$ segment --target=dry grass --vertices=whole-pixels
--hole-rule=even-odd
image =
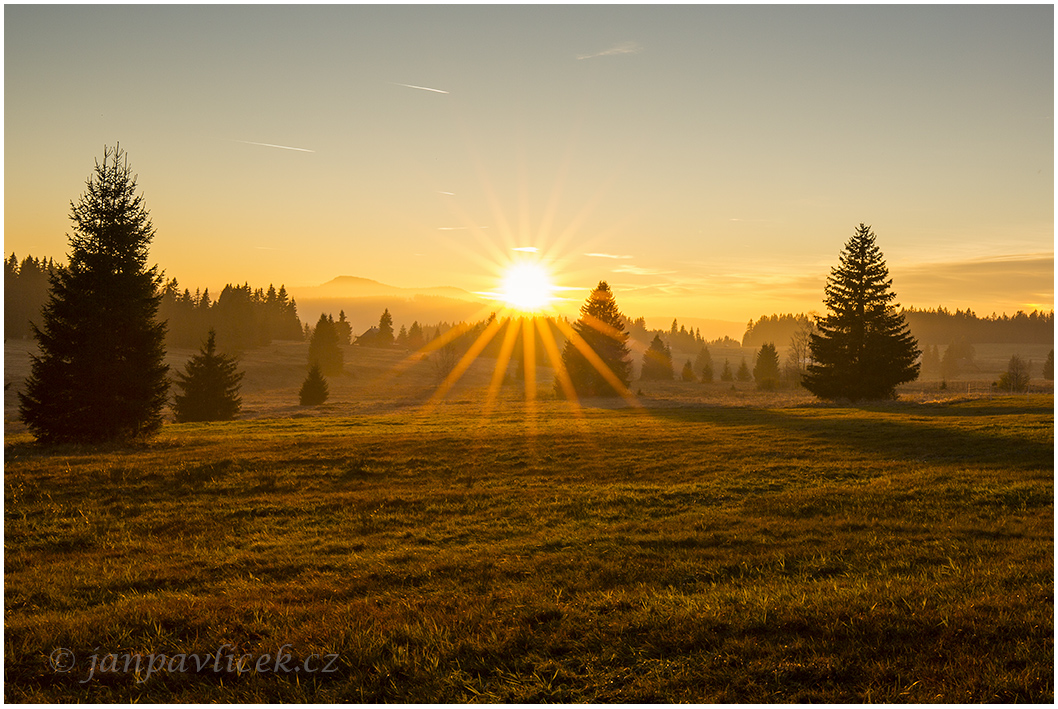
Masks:
[[[1053,397],[1038,396],[846,408],[793,399],[780,406],[736,387],[737,407],[680,398],[678,384],[645,392],[648,409],[611,408],[600,400],[575,413],[563,402],[520,403],[513,387],[488,411],[479,398],[492,371],[481,366],[435,410],[420,407],[437,380],[424,362],[393,378],[393,353],[364,351],[350,378],[331,385],[335,404],[307,414],[286,402],[304,374],[290,372],[298,352],[278,346],[247,362],[247,389],[248,421],[170,425],[150,444],[124,449],[35,448],[25,434],[9,430],[5,442],[5,699],[9,701],[273,702],[278,701],[887,702],[1050,702],[1053,698]],[[275,654],[283,645],[296,659],[334,657],[333,673],[174,671],[88,673],[90,655],[160,655]],[[55,673],[48,661],[55,648],[68,648],[79,661],[71,673]]]

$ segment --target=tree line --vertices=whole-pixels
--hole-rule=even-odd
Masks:
[[[32,337],[31,321],[39,318],[41,308],[47,299],[49,287],[49,280],[56,270],[56,265],[53,260],[26,256],[20,263],[13,251],[4,263],[4,339],[27,339]]]
[[[208,289],[192,293],[186,288],[181,290],[175,278],[165,282],[162,288],[158,314],[159,319],[167,323],[166,346],[184,348],[198,348],[213,330],[217,349],[227,352],[237,352],[270,344],[274,340],[302,340],[304,336],[303,326],[298,316],[296,303],[281,285],[277,291],[271,283],[267,289],[252,289],[246,282],[242,286],[227,284],[216,299],[212,300]]]
[[[945,345],[963,341],[976,344],[1047,344],[1054,340],[1054,312],[1033,311],[1029,313],[1019,311],[1012,316],[1004,314],[981,317],[969,310],[950,311],[942,307],[931,309],[918,309],[911,307],[899,311],[915,338],[924,345]],[[785,342],[812,318],[812,314],[786,314],[762,315],[757,321],[750,320],[742,339],[743,347],[758,347],[765,342]]]
[[[65,267],[33,260],[19,265],[20,272],[49,271],[47,299],[30,329],[39,346],[24,391],[19,391],[19,414],[37,440],[47,443],[79,443],[135,439],[152,435],[160,428],[163,408],[172,405],[179,421],[234,417],[240,408],[238,363],[231,355],[219,354],[215,324],[228,324],[230,341],[247,346],[261,344],[275,332],[295,338],[309,334],[309,373],[300,393],[301,404],[318,404],[327,399],[324,371],[342,372],[342,345],[351,342],[351,329],[343,316],[322,315],[314,328],[300,327],[294,303],[281,290],[228,286],[214,304],[206,293],[194,296],[147,265],[147,253],[155,231],[123,151],[106,147],[79,201],[71,204],[70,262]],[[919,377],[921,349],[896,305],[886,264],[870,227],[861,223],[841,252],[824,288],[825,315],[800,321],[792,336],[787,368],[798,373],[800,384],[821,399],[895,399],[896,387]],[[489,320],[437,332],[426,348],[449,373],[463,355],[508,356],[521,351],[522,377],[529,381],[530,363],[547,361],[561,349],[561,364],[555,370],[554,391],[560,397],[631,395],[628,389],[633,373],[629,333],[646,325],[623,317],[608,283],[600,280],[572,324],[566,319]],[[174,323],[188,323],[183,338],[203,324],[209,326],[202,349],[175,378],[182,393],[169,402],[169,369],[164,360],[168,320],[176,313]],[[656,333],[642,361],[641,379],[674,378],[671,347]],[[677,328],[675,320],[668,336],[701,347],[695,365],[688,360],[680,373],[684,380],[712,376],[712,359],[700,333]],[[781,377],[777,348],[768,341],[758,351],[752,374],[761,388],[774,388]],[[392,318],[386,309],[377,326],[358,338],[386,347],[411,337],[411,329],[394,336]],[[1004,382],[1014,389],[1023,373],[1014,357]],[[516,345],[539,327],[551,337],[534,337],[539,349]],[[735,376],[746,381],[751,374],[744,358]],[[730,363],[725,361],[720,379],[732,377]],[[1053,349],[1045,366],[1053,377]]]

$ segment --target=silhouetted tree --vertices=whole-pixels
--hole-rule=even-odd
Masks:
[[[735,376],[738,381],[750,381],[752,377],[751,371],[748,367],[745,357],[743,357]]]
[[[768,390],[774,390],[778,388],[780,376],[779,356],[773,343],[764,343],[757,354],[753,373],[753,377],[759,389]]]
[[[941,373],[941,361],[937,344],[930,346],[926,346],[923,351],[920,370],[920,375],[922,378],[931,377],[938,377]]]
[[[39,322],[41,310],[48,298],[49,282],[56,268],[53,261],[26,256],[20,264],[14,253],[4,262],[4,339],[26,339],[32,337],[32,322]]]
[[[918,375],[919,365],[916,361],[920,352],[901,315],[897,312],[887,267],[870,228],[861,223],[840,254],[840,265],[832,269],[825,288],[825,303],[831,314],[816,320],[820,332],[811,336],[812,362],[802,384],[816,396],[827,399],[844,398],[852,400],[894,398],[896,385],[914,380]]]
[[[712,383],[714,377],[712,359],[708,347],[703,345],[696,358],[694,368],[700,375],[702,383]]]
[[[624,319],[619,311],[612,291],[606,281],[600,281],[581,308],[580,317],[572,326],[574,337],[567,341],[562,352],[562,363],[577,394],[581,396],[603,396],[616,394],[619,390],[596,367],[585,355],[580,348],[585,346],[595,353],[620,387],[627,388],[631,378],[631,367],[630,352],[627,345],[628,334],[624,329]],[[560,380],[556,377],[555,390],[558,395],[565,396]]]
[[[333,320],[328,318],[325,314],[321,314],[320,318],[312,333],[309,345],[309,366],[318,365],[323,373],[331,376],[340,374],[343,370],[343,354],[338,342],[338,337]]]
[[[655,334],[654,338],[644,355],[640,378],[647,381],[656,380],[672,380],[674,376],[671,351],[661,339],[660,334]]]
[[[815,325],[806,315],[797,316],[798,326],[790,336],[790,341],[785,368],[788,381],[795,382],[799,387],[803,378],[807,371],[808,365],[811,361],[811,353],[810,349],[811,335],[816,332]]]
[[[733,381],[734,377],[730,367],[728,359],[725,358],[723,367],[720,378],[721,381],[728,382]]]
[[[418,350],[425,346],[426,343],[422,327],[417,321],[414,321],[409,330],[406,344],[409,349]]]
[[[306,378],[304,381],[299,393],[299,403],[303,406],[309,406],[322,404],[327,400],[329,393],[327,382],[318,364],[313,364],[310,369]]]
[[[155,433],[161,425],[168,389],[164,347],[165,325],[157,320],[161,279],[156,267],[147,268],[148,247],[155,233],[124,152],[119,147],[105,148],[102,163],[97,162],[84,194],[71,207],[70,264],[57,269],[51,279],[50,296],[41,313],[41,327],[32,327],[41,353],[31,358],[31,373],[24,393],[19,393],[21,417],[38,440],[45,442],[88,442],[129,439]]]
[[[1052,348],[1049,352],[1043,367],[1043,376],[1046,380],[1053,381],[1053,356],[1054,352]]]
[[[966,336],[957,341],[953,342],[948,345],[940,362],[940,374],[945,379],[954,379],[965,370],[977,370],[974,360],[976,352],[974,346],[968,342]]]
[[[377,336],[377,345],[383,347],[393,346],[394,340],[393,319],[387,308],[381,316]]]
[[[697,381],[691,361],[687,360],[683,368],[681,375],[681,380],[689,382],[695,382]]]
[[[1031,376],[1030,373],[1031,364],[1024,361],[1019,355],[1014,354],[1009,361],[1007,370],[1002,374],[997,384],[999,391],[1018,392],[1018,393],[1027,391]]]
[[[352,329],[351,325],[347,319],[344,310],[340,310],[339,318],[335,325],[335,329],[339,345],[347,345],[351,344],[352,333]]]
[[[175,383],[184,393],[175,395],[174,408],[176,420],[180,422],[231,420],[237,415],[241,407],[239,391],[243,373],[237,371],[237,362],[234,357],[216,352],[216,332],[211,328],[208,333],[207,340],[199,354],[193,355],[186,365],[184,373],[177,373]]]

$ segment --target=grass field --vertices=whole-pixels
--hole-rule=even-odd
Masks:
[[[170,425],[150,444],[123,449],[38,448],[12,423],[5,435],[5,700],[15,702],[93,701],[612,702],[1051,702],[1053,698],[1053,395],[905,402],[850,408],[816,404],[803,395],[765,400],[738,388],[721,401],[692,401],[680,390],[647,392],[648,408],[617,408],[594,401],[577,413],[558,401],[523,404],[506,395],[487,413],[472,390],[486,372],[432,410],[420,406],[434,380],[413,367],[391,392],[356,375],[337,383],[337,401],[305,416],[284,401],[303,376],[275,364],[269,386],[249,384],[247,421]],[[257,381],[272,366],[259,359]]]

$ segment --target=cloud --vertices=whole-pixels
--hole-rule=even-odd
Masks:
[[[591,257],[613,259],[629,259],[634,258],[630,255],[618,255],[602,253],[585,253],[584,256]]]
[[[652,276],[663,275],[672,273],[672,271],[666,271],[639,267],[632,265],[623,265],[613,269],[613,273],[627,274],[645,276]]]
[[[448,91],[427,87],[422,86],[405,84],[401,83],[391,82],[394,85],[408,88],[421,90],[438,93],[445,94],[449,94]]]
[[[642,47],[638,42],[632,41],[628,41],[596,53],[579,55],[576,59],[581,60],[605,56],[610,56],[628,54],[636,54],[642,51]]]
[[[515,251],[532,253],[536,253],[540,250],[536,247],[529,246],[527,247],[513,247],[512,250]]]
[[[296,147],[287,146],[242,140],[235,140],[235,142],[251,145],[296,151],[314,153],[314,150]]]

